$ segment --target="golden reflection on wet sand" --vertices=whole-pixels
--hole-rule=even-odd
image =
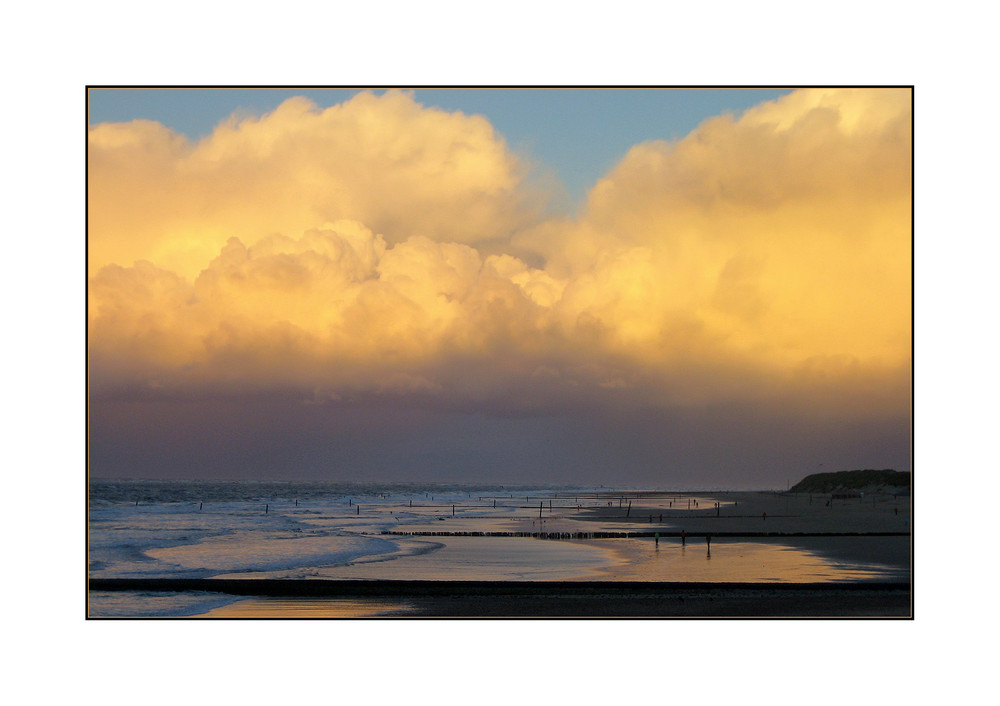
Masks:
[[[876,565],[862,566],[832,561],[798,548],[778,543],[730,541],[715,539],[710,544],[699,538],[689,538],[684,545],[674,538],[657,542],[649,540],[615,540],[610,546],[622,560],[612,567],[599,570],[606,580],[670,582],[793,582],[800,583],[876,579],[882,578],[884,574]]]
[[[237,618],[244,619],[267,618],[313,619],[334,618],[364,618],[405,615],[412,606],[406,601],[365,601],[344,599],[284,598],[254,598],[239,601],[210,611],[197,617],[206,618]]]

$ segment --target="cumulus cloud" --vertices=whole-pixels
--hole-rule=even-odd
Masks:
[[[537,249],[546,259],[548,272],[571,281],[560,305],[591,314],[605,330],[608,343],[662,369],[708,360],[721,367],[737,365],[781,378],[836,374],[846,363],[888,371],[909,366],[911,286],[911,120],[908,90],[804,90],[750,111],[738,120],[731,116],[714,117],[678,143],[655,142],[638,145],[591,192],[586,213],[578,222],[547,223],[519,235],[519,244]]]
[[[521,186],[527,169],[510,152],[485,118],[421,107],[407,93],[391,91],[379,97],[365,92],[345,103],[321,110],[305,98],[292,98],[261,118],[232,118],[196,144],[156,123],[147,121],[97,125],[89,131],[88,171],[91,272],[111,263],[127,265],[145,258],[191,278],[230,236],[252,242],[275,233],[296,237],[320,224],[350,218],[364,223],[393,243],[418,235],[442,241],[469,243],[503,239],[538,216],[539,199]]]
[[[830,413],[907,414],[910,361],[910,99],[907,91],[865,89],[854,91],[804,90],[736,117],[714,117],[681,141],[637,144],[593,190],[579,218],[542,218],[545,195],[534,191],[525,169],[484,118],[425,108],[405,93],[365,94],[326,110],[294,98],[263,118],[231,119],[197,144],[151,122],[98,125],[89,131],[89,322],[92,393],[99,395],[291,394],[313,404],[339,404],[361,397],[515,414],[575,405],[674,408],[732,400]]]

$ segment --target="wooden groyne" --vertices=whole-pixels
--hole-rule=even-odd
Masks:
[[[697,582],[589,581],[489,581],[274,579],[93,578],[88,581],[92,591],[134,591],[183,592],[198,591],[248,596],[289,597],[347,597],[464,596],[532,596],[643,595],[681,591],[743,590],[794,591],[909,591],[909,583],[879,582],[805,583]]]

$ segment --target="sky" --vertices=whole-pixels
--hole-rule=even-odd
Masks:
[[[692,131],[705,117],[729,112],[738,113],[762,101],[788,94],[790,89],[745,88],[737,90],[709,90],[696,88],[659,90],[637,88],[532,90],[482,87],[477,89],[425,88],[409,89],[417,101],[428,107],[486,116],[517,156],[532,163],[536,169],[554,171],[567,196],[562,206],[576,207],[585,197],[587,190],[625,155],[634,144],[651,139],[678,139]],[[231,88],[223,91],[200,88],[94,88],[88,91],[88,123],[155,120],[196,141],[208,136],[217,125],[233,115],[260,115],[271,111],[285,99],[302,95],[324,108],[343,102],[365,89],[359,88]],[[372,89],[376,95],[387,89]]]
[[[909,89],[812,89],[794,90],[704,89],[306,90],[91,90],[88,103],[88,451],[91,476],[566,483],[711,488],[785,487],[812,472],[861,468],[910,469],[912,298],[912,103]]]

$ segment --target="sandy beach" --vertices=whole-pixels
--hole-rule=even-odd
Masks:
[[[910,533],[910,495],[870,494],[860,497],[844,499],[827,495],[745,491],[687,494],[651,494],[632,498],[631,510],[623,503],[614,502],[608,507],[586,508],[584,517],[592,521],[641,525],[644,519],[650,525],[661,523],[683,528],[690,532],[787,533]],[[689,508],[688,499],[698,504]]]
[[[208,581],[158,580],[129,584],[120,580],[92,581],[92,587],[109,590],[204,591],[247,597],[203,614],[205,618],[448,618],[753,617],[912,617],[910,507],[908,496],[880,495],[847,499],[759,492],[681,494],[649,492],[587,499],[554,497],[535,514],[522,507],[506,519],[471,512],[382,530],[401,546],[389,559],[352,561],[304,570],[222,574]]]
[[[674,541],[678,532],[685,532],[690,543],[703,543],[708,535],[717,543],[724,538],[739,538],[787,544],[841,561],[910,567],[912,563],[911,502],[909,495],[870,494],[864,497],[843,499],[822,495],[758,492],[725,492],[708,495],[679,495],[671,500],[660,497],[634,499],[629,510],[628,505],[586,509],[579,517],[609,530],[627,528],[629,532],[659,533],[664,543]],[[695,498],[699,506],[688,509],[688,498]]]

